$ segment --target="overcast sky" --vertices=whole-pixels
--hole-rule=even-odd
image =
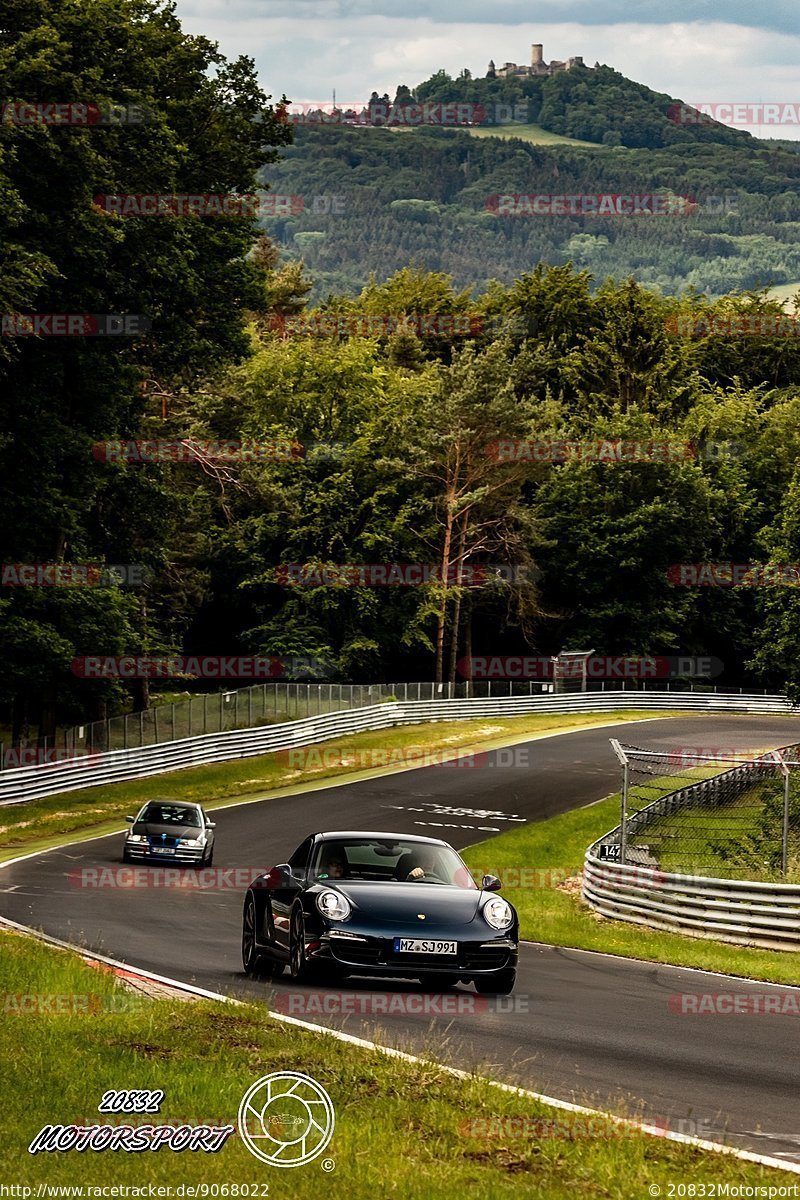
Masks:
[[[293,101],[329,101],[335,87],[338,101],[357,102],[367,99],[373,89],[393,95],[397,83],[413,86],[441,67],[455,75],[465,66],[475,74],[485,74],[488,59],[529,63],[531,42],[542,42],[546,61],[581,54],[587,64],[607,63],[631,78],[690,103],[780,101],[800,108],[800,11],[797,0],[770,0],[762,6],[751,0],[647,0],[547,0],[536,5],[515,0],[410,0],[398,4],[385,0],[178,0],[177,12],[187,30],[214,38],[228,58],[246,53],[255,59],[264,88],[277,97],[283,92]],[[800,138],[799,125],[753,131],[762,135]]]

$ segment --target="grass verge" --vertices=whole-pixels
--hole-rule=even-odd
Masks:
[[[692,967],[786,984],[800,984],[800,957],[797,953],[751,949],[632,925],[603,918],[583,903],[576,889],[564,888],[563,883],[581,873],[586,847],[619,822],[619,798],[614,796],[589,806],[540,822],[527,825],[472,846],[461,854],[474,872],[493,873],[508,881],[502,893],[520,913],[522,936],[526,939],[682,966]]]
[[[353,735],[293,750],[178,771],[148,778],[70,792],[15,806],[0,807],[0,862],[22,853],[120,829],[126,815],[135,811],[150,797],[200,802],[211,809],[247,798],[269,798],[307,791],[347,776],[351,780],[378,776],[395,767],[408,766],[450,752],[469,753],[472,749],[483,751],[534,736],[619,721],[643,719],[642,711],[631,710],[600,714],[540,715],[432,723]],[[358,771],[359,763],[376,763],[375,768]],[[672,713],[658,713],[653,716],[681,715]]]
[[[0,1162],[7,1180],[25,1184],[85,1185],[259,1185],[249,1195],[290,1195],[298,1200],[397,1196],[409,1200],[448,1200],[458,1194],[489,1200],[526,1196],[570,1200],[577,1196],[639,1200],[653,1184],[666,1196],[669,1182],[678,1179],[746,1186],[789,1185],[795,1177],[788,1173],[647,1136],[601,1119],[580,1118],[474,1080],[455,1079],[432,1062],[410,1064],[318,1034],[272,1022],[262,1007],[143,999],[123,1012],[113,976],[91,969],[76,955],[0,931],[0,990],[6,1012],[0,1026],[0,1060],[5,1064]],[[327,1089],[336,1110],[336,1130],[324,1157],[334,1162],[333,1172],[323,1173],[321,1158],[290,1172],[271,1168],[252,1157],[236,1134],[215,1154],[184,1151],[27,1153],[27,1148],[42,1127],[52,1124],[234,1124],[242,1094],[260,1077],[279,1070],[302,1071]],[[166,1093],[157,1118],[103,1116],[96,1109],[105,1090],[161,1089]],[[19,996],[91,999],[90,1012],[42,1012],[12,1012]],[[523,1130],[516,1135],[484,1136],[497,1128]]]
[[[481,137],[497,137],[505,139],[519,139],[536,145],[549,146],[557,146],[561,145],[601,150],[607,149],[600,144],[573,138],[546,130],[534,123],[522,124],[513,123],[508,125],[477,127],[469,127],[468,131],[472,136]]]

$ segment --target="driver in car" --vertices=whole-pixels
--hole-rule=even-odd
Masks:
[[[322,865],[318,878],[343,879],[346,875],[346,866],[343,857],[335,851],[328,860]]]
[[[406,881],[418,881],[424,879],[425,875],[435,873],[435,855],[429,850],[421,850],[417,856],[417,864],[409,872],[406,877]]]

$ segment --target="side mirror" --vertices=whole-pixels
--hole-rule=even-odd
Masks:
[[[130,815],[129,815],[125,817],[125,819],[127,823],[134,823],[135,821],[135,817]]]
[[[482,890],[492,892],[500,891],[502,886],[501,880],[497,877],[491,874],[483,875],[481,886]]]
[[[291,867],[287,864],[280,864],[275,866],[269,871],[267,879],[267,886],[274,889],[299,889],[301,885],[292,873]]]
[[[208,829],[212,829],[216,828],[216,824],[215,822],[207,821],[206,824],[206,828]]]

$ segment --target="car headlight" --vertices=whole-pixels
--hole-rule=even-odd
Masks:
[[[131,843],[138,844],[145,843],[147,840],[146,836],[135,834],[130,832],[127,836],[127,841]]]
[[[181,845],[189,847],[199,847],[203,845],[205,841],[203,834],[200,837],[192,839],[186,838],[180,840]]]
[[[325,891],[319,894],[316,901],[318,909],[323,916],[335,920],[345,920],[350,915],[351,906],[347,899],[338,892],[330,891]]]
[[[513,913],[508,903],[504,900],[500,898],[494,898],[487,901],[483,908],[483,914],[485,919],[489,925],[498,930],[505,929],[513,923]]]

